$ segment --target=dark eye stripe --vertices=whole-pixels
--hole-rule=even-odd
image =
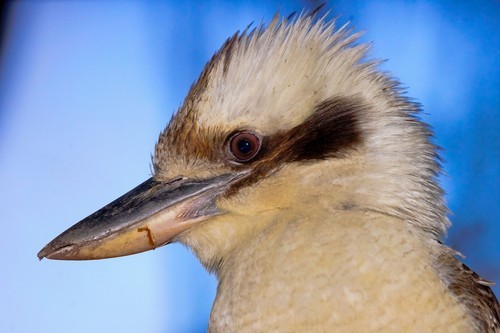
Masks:
[[[247,163],[259,153],[259,160],[253,165],[251,174],[233,185],[225,195],[230,196],[242,188],[256,182],[286,163],[297,162],[304,162],[312,160],[322,160],[330,158],[342,158],[362,142],[362,135],[357,115],[364,112],[368,112],[369,108],[361,99],[353,97],[349,98],[342,98],[338,97],[328,99],[318,104],[312,114],[301,124],[287,131],[282,131],[260,139],[260,154],[258,150],[254,156],[246,161]]]

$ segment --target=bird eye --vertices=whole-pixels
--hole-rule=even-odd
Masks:
[[[261,140],[259,136],[251,132],[238,132],[232,136],[229,140],[228,145],[228,149],[231,156],[235,161],[242,163],[247,162],[254,158],[260,150],[261,144]]]

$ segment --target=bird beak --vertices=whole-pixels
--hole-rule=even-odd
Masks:
[[[44,247],[38,254],[40,260],[44,258],[66,260],[84,260],[108,258],[128,255],[150,250],[169,243],[179,234],[193,226],[213,216],[223,214],[216,206],[216,200],[219,195],[228,189],[230,185],[242,177],[243,173],[231,173],[207,179],[197,180],[181,178],[166,182],[149,179],[127,193],[76,224],[61,234]]]

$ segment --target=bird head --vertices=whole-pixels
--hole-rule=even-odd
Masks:
[[[419,107],[406,99],[397,82],[377,69],[378,62],[366,59],[367,45],[357,43],[358,36],[345,27],[336,30],[333,23],[303,15],[293,19],[273,18],[271,24],[233,35],[212,58],[190,90],[182,106],[161,134],[155,148],[152,178],[67,230],[40,251],[39,258],[79,260],[113,257],[137,253],[178,241],[190,246],[209,270],[215,270],[224,258],[249,238],[264,231],[281,215],[294,216],[353,209],[370,210],[398,217],[423,236],[439,239],[448,225],[441,190],[435,179],[439,169],[435,147],[430,141],[431,131],[415,117]]]

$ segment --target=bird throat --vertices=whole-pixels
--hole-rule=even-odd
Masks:
[[[293,217],[284,212],[259,233],[233,250],[218,271],[219,283],[217,296],[212,311],[209,332],[235,331],[240,332],[266,331],[279,325],[281,331],[293,332],[325,327],[336,328],[335,332],[371,331],[402,332],[446,331],[453,327],[457,331],[470,331],[472,327],[463,307],[448,293],[431,266],[429,250],[408,229],[399,219],[372,212],[353,209],[335,212],[312,212],[307,216]]]

